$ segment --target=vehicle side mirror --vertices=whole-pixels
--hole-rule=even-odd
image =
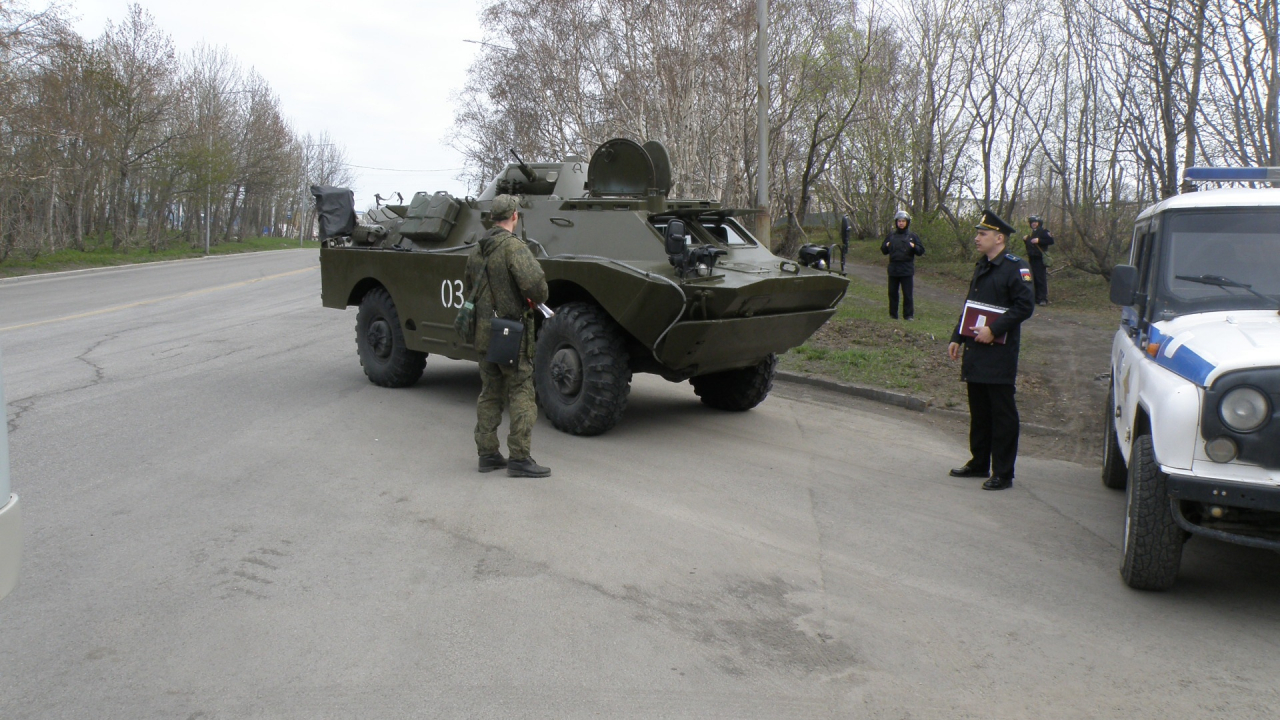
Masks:
[[[1114,304],[1124,307],[1133,306],[1136,301],[1138,281],[1138,271],[1136,267],[1129,265],[1117,265],[1113,269],[1110,279],[1110,301]]]
[[[684,221],[672,219],[667,225],[665,229],[665,247],[666,253],[670,256],[675,256],[683,254],[686,246],[687,234]]]

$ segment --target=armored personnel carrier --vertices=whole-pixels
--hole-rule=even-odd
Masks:
[[[357,306],[356,343],[360,361],[371,382],[393,388],[416,383],[431,352],[455,359],[478,360],[476,350],[457,336],[452,323],[464,300],[463,271],[468,254],[489,227],[488,209],[494,196],[506,193],[522,197],[521,222],[516,230],[542,264],[549,284],[551,318],[538,317],[535,383],[540,406],[554,427],[576,435],[596,435],[613,427],[624,413],[633,372],[655,373],[673,382],[689,381],[703,404],[728,411],[745,411],[761,403],[771,389],[779,354],[802,343],[831,316],[847,288],[847,279],[777,257],[759,243],[736,218],[743,213],[706,200],[669,198],[671,171],[667,153],[661,143],[614,139],[602,144],[589,160],[574,155],[555,163],[511,163],[475,198],[455,198],[444,192],[416,194],[408,204],[380,206],[357,222],[349,190],[314,187],[324,240],[321,255],[323,305],[334,309]]]

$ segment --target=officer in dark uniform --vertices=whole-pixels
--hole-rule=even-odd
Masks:
[[[1047,292],[1047,273],[1044,258],[1044,252],[1056,242],[1053,237],[1044,227],[1043,219],[1037,215],[1032,215],[1027,219],[1032,233],[1024,237],[1028,262],[1033,276],[1035,301],[1037,305],[1048,305]]]
[[[846,260],[849,248],[849,244],[852,231],[852,224],[847,214],[842,216],[841,225],[841,274],[845,274],[846,270]]]
[[[895,230],[887,236],[881,247],[882,254],[889,255],[888,274],[889,313],[891,318],[897,319],[899,302],[898,289],[902,288],[903,316],[906,320],[914,320],[913,283],[915,257],[925,254],[925,249],[918,235],[909,230],[911,218],[907,211],[899,211],[895,216]]]
[[[963,346],[962,379],[967,383],[971,421],[970,436],[971,458],[964,466],[949,471],[952,477],[989,477],[982,487],[988,490],[1000,490],[1012,487],[1019,432],[1019,419],[1014,395],[1020,339],[1020,324],[1033,315],[1034,303],[1031,271],[1026,261],[1006,251],[1007,239],[1015,230],[988,209],[976,227],[975,244],[983,257],[977,262],[966,300],[1008,309],[988,324],[971,327],[963,335],[958,322],[947,350],[952,361],[958,359]],[[1002,345],[996,341],[1001,335],[1007,337]]]

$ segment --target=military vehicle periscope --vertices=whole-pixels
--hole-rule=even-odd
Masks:
[[[399,388],[414,384],[423,373],[428,353],[475,361],[478,354],[453,331],[454,316],[464,300],[463,271],[468,254],[489,227],[488,208],[495,195],[510,194],[521,196],[520,235],[542,264],[548,280],[553,317],[538,317],[535,381],[540,406],[555,428],[577,435],[599,435],[616,425],[625,410],[633,372],[653,373],[673,382],[689,381],[704,405],[739,412],[762,403],[772,386],[779,354],[802,343],[833,315],[848,286],[845,277],[804,265],[829,268],[829,257],[800,263],[777,257],[755,239],[737,219],[751,211],[729,209],[709,200],[670,198],[672,168],[662,143],[616,139],[603,143],[589,159],[571,155],[561,162],[528,164],[518,156],[476,197],[456,198],[445,192],[418,192],[408,204],[380,205],[357,221],[350,190],[314,186],[320,230],[323,306],[340,309],[357,305],[356,342],[360,362],[372,383]]]

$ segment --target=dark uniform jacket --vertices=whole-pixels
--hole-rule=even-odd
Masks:
[[[950,341],[963,344],[962,380],[970,383],[1012,384],[1016,381],[1021,323],[1032,316],[1035,307],[1031,271],[1026,261],[1012,254],[1003,254],[990,261],[984,256],[976,264],[967,299],[979,303],[1008,308],[1006,312],[988,325],[995,337],[1008,334],[1006,344],[983,344],[960,334],[960,323],[958,322]]]
[[[1028,238],[1039,238],[1039,244],[1031,243],[1029,239],[1025,242],[1026,250],[1028,257],[1042,257],[1046,249],[1053,245],[1055,241],[1052,235],[1043,226],[1029,234]]]
[[[475,288],[480,287],[475,299],[476,327],[475,346],[483,358],[488,347],[491,323],[495,316],[513,320],[523,320],[526,327],[526,348],[531,357],[534,337],[533,319],[526,298],[536,303],[546,302],[549,292],[543,269],[525,244],[510,232],[495,226],[481,240],[468,258],[464,275],[464,286],[468,294]]]
[[[914,275],[914,257],[925,255],[925,249],[918,235],[909,231],[909,229],[897,230],[887,236],[881,247],[882,253],[889,256],[888,275],[896,277],[910,276]],[[914,241],[915,247],[910,246]]]

